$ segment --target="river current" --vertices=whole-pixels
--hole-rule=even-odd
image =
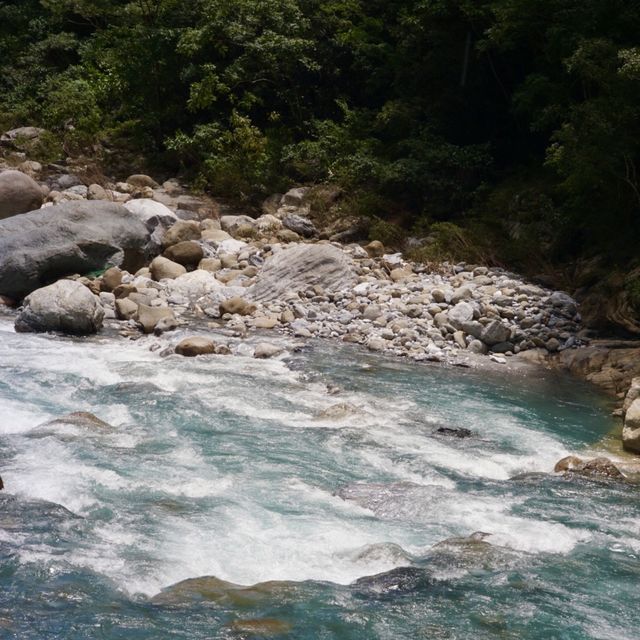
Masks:
[[[638,591],[640,580],[640,504],[637,485],[563,477],[550,474],[556,461],[568,454],[599,451],[612,427],[608,404],[589,387],[551,375],[539,379],[502,376],[384,358],[347,345],[316,342],[272,360],[256,360],[247,355],[183,358],[150,350],[154,337],[132,342],[110,336],[78,339],[14,333],[10,319],[0,319],[0,469],[6,490],[0,493],[0,639],[207,639],[276,637],[302,639],[629,639],[640,639]],[[53,418],[78,410],[92,412],[112,426],[92,429],[75,425],[41,426]]]

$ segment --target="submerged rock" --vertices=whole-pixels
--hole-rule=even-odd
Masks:
[[[96,333],[102,326],[104,311],[96,296],[86,287],[78,282],[69,280],[61,280],[51,285],[38,289],[25,298],[23,307],[15,322],[15,329],[19,332],[36,332],[59,331],[64,333],[82,335]]]
[[[111,425],[97,417],[92,413],[84,411],[79,411],[77,412],[73,412],[46,422],[41,426],[46,427],[64,424],[76,426],[89,429],[96,429],[101,430],[114,428]]]
[[[338,420],[343,419],[351,415],[355,415],[360,412],[359,408],[354,405],[347,403],[337,403],[317,413],[314,419],[317,420]]]
[[[249,586],[239,585],[211,576],[205,576],[184,580],[168,587],[150,599],[152,603],[158,605],[171,605],[205,601],[222,603],[245,607],[258,606],[269,600],[281,601],[284,596],[295,593],[299,583],[283,581],[270,581]]]
[[[239,634],[259,637],[272,636],[276,636],[286,634],[290,632],[292,628],[291,624],[285,621],[273,618],[259,618],[255,619],[251,619],[237,620],[229,624],[229,628],[233,631]]]
[[[357,579],[351,586],[358,593],[369,596],[398,596],[419,591],[432,587],[434,581],[431,575],[426,569],[417,567],[400,567],[390,571]]]
[[[472,436],[471,430],[464,428],[444,427],[440,427],[436,429],[435,433],[440,435],[458,438],[467,438]]]
[[[167,320],[171,321],[175,323],[175,317],[173,311],[167,307],[153,307],[143,304],[138,304],[137,317],[137,321],[143,332],[148,334],[154,332],[160,322]]]

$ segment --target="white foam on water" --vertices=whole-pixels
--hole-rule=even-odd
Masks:
[[[87,517],[102,506],[114,514],[109,522],[96,521],[92,533],[63,560],[101,572],[130,592],[154,593],[168,585],[191,576],[212,575],[245,585],[270,580],[325,580],[345,584],[359,577],[388,570],[405,562],[397,552],[362,555],[354,551],[381,543],[393,543],[416,555],[445,537],[481,530],[492,533],[492,543],[527,552],[567,553],[590,533],[539,518],[512,515],[519,502],[514,497],[464,494],[446,472],[499,481],[525,471],[548,471],[567,451],[560,441],[525,424],[522,415],[509,415],[504,408],[481,424],[491,407],[477,400],[457,403],[452,420],[466,413],[479,424],[468,426],[480,434],[475,445],[451,443],[425,434],[423,427],[449,415],[445,406],[422,411],[412,399],[399,399],[393,389],[385,394],[346,391],[330,398],[323,383],[307,382],[282,361],[230,356],[199,359],[163,358],[149,351],[149,339],[134,343],[97,339],[76,341],[50,336],[18,336],[6,322],[0,321],[0,357],[3,364],[30,378],[14,384],[29,390],[22,399],[0,395],[0,409],[6,417],[0,431],[18,451],[1,470],[6,485],[19,496],[49,500]],[[318,438],[330,478],[350,480],[356,475],[380,483],[414,483],[418,498],[402,499],[401,491],[379,509],[333,495],[338,486],[318,486],[303,475],[304,465],[318,465],[309,437],[317,429],[329,430],[326,439]],[[174,416],[160,414],[152,401],[141,426],[134,417],[145,408],[142,401],[134,410],[112,392],[113,401],[94,399],[97,391],[115,384],[141,381],[157,386],[164,403],[174,398],[187,408],[176,424]],[[35,426],[55,416],[54,411],[90,410],[115,427],[104,434],[63,427],[47,437],[26,437]],[[285,430],[297,457],[284,466],[267,459],[251,445],[257,429]],[[238,422],[211,426],[228,431],[223,442],[190,433],[190,419],[199,417],[200,406],[212,413],[227,412]],[[316,418],[320,412],[340,402],[360,407],[358,412],[335,420]],[[24,549],[24,560],[56,559],[50,549]],[[224,456],[217,458],[212,451],[223,444],[237,466],[225,472]],[[135,393],[138,400],[155,397],[153,388]],[[70,405],[80,396],[82,407]],[[625,522],[625,534],[635,525]]]
[[[51,417],[46,413],[37,409],[27,406],[21,401],[14,401],[0,397],[0,415],[3,417],[0,420],[0,434],[13,434],[26,433]]]

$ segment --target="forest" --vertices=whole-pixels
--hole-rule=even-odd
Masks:
[[[524,270],[541,270],[545,264],[564,265],[596,256],[599,265],[633,274],[640,217],[640,3],[626,0],[167,0],[22,0],[0,3],[0,128],[37,124],[48,129],[41,153],[51,161],[75,154],[93,154],[106,168],[143,162],[167,173],[177,172],[205,191],[253,205],[270,193],[298,184],[334,184],[344,192],[343,208],[378,221],[379,235],[437,236],[439,252],[470,253]],[[640,279],[626,279],[629,296],[640,306]]]

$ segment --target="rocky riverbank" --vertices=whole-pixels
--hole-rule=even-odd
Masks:
[[[624,394],[639,371],[632,356],[618,361],[612,351],[589,345],[589,331],[583,327],[576,302],[565,292],[548,290],[503,269],[462,263],[428,266],[405,259],[402,254],[387,251],[380,241],[344,244],[312,218],[304,187],[267,199],[260,216],[228,215],[214,199],[190,193],[175,179],[161,185],[148,176],[135,175],[120,183],[84,185],[79,177],[26,163],[21,170],[0,172],[0,193],[4,198],[4,220],[0,220],[0,293],[7,304],[22,303],[16,322],[17,331],[58,331],[81,334],[99,331],[105,324],[129,339],[145,334],[167,334],[167,345],[173,350],[170,331],[196,321],[224,328],[241,337],[252,331],[269,331],[298,338],[329,338],[362,345],[369,350],[412,359],[475,366],[484,360],[502,366],[523,361],[565,367],[618,394]],[[185,356],[232,352],[229,346],[199,335],[176,349]],[[267,357],[280,353],[279,347],[263,343],[256,356]],[[33,205],[37,188],[41,196],[41,209],[24,211]]]

